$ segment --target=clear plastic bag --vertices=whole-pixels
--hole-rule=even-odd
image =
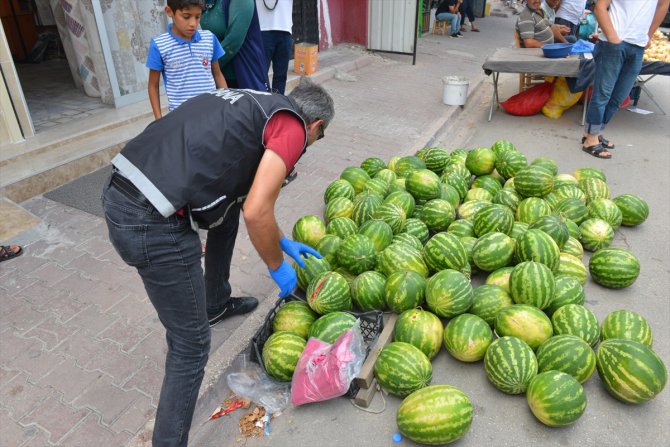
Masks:
[[[279,412],[288,407],[290,394],[290,383],[285,384],[274,382],[261,368],[258,364],[251,361],[248,353],[238,355],[232,367],[232,372],[228,374],[227,379],[228,387],[237,395],[248,399],[264,407],[268,414],[273,414]]]
[[[360,371],[366,356],[366,350],[360,328],[360,320],[357,320],[353,327],[340,335],[333,345],[314,338],[310,338],[299,360],[292,378],[291,401],[294,405],[323,401],[346,394],[352,381]]]

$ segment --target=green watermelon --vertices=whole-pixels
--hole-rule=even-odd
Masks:
[[[581,244],[576,238],[570,237],[562,249],[562,253],[569,254],[581,260],[584,255],[584,250]]]
[[[543,168],[547,170],[555,177],[558,173],[558,169],[556,161],[547,157],[541,156],[532,161],[530,164],[532,166],[538,166]]]
[[[439,198],[447,201],[451,204],[454,209],[459,205],[461,198],[459,193],[456,188],[449,184],[441,183],[440,186],[440,196]]]
[[[426,284],[425,294],[426,302],[428,309],[438,316],[450,318],[466,312],[472,304],[473,290],[472,286],[468,278],[462,273],[454,270],[446,269],[438,272],[429,279]]]
[[[507,153],[511,151],[516,151],[515,146],[509,140],[502,139],[495,141],[491,148],[491,149],[498,158],[503,154]]]
[[[378,173],[380,171],[386,168],[386,163],[381,159],[377,157],[371,157],[366,159],[361,163],[360,167],[367,172],[370,177],[375,177]]]
[[[569,197],[560,200],[553,208],[553,212],[554,214],[573,221],[578,225],[589,217],[589,210],[585,204],[580,200],[576,198]]]
[[[417,348],[409,343],[399,342],[391,342],[382,349],[375,363],[374,372],[380,386],[393,395],[400,397],[404,397],[419,389],[426,387],[432,379],[432,366],[427,356]]]
[[[409,245],[418,250],[423,250],[423,245],[420,240],[416,237],[412,235],[405,232],[406,233],[401,233],[393,236],[392,243],[403,243]]]
[[[558,268],[560,260],[560,251],[558,246],[551,236],[539,229],[530,229],[516,239],[515,256],[516,262],[534,261],[546,265],[552,272]]]
[[[555,189],[561,186],[566,185],[578,185],[578,180],[573,176],[569,174],[557,174],[554,178],[554,187]]]
[[[479,316],[490,326],[494,325],[496,316],[498,312],[514,304],[509,294],[503,287],[492,284],[484,284],[474,289],[472,304],[467,313]]]
[[[330,234],[326,234],[323,238],[321,238],[317,244],[316,249],[323,257],[329,264],[331,268],[337,268],[337,252],[342,240],[338,236]]]
[[[460,219],[461,220],[456,220],[449,225],[447,232],[455,235],[460,238],[465,237],[475,237],[474,229],[474,225],[472,221]]]
[[[446,231],[456,217],[455,211],[451,204],[447,201],[442,199],[433,199],[425,203],[421,212],[421,220],[425,223],[429,230],[435,232]]]
[[[385,197],[389,192],[390,186],[387,182],[382,179],[372,178],[365,183],[364,187],[362,192],[370,191],[375,193],[381,196],[381,197]]]
[[[433,148],[428,148],[424,154],[422,158],[426,165],[427,169],[431,170],[437,174],[441,174],[449,160],[450,156],[448,151],[442,148],[435,147]]]
[[[474,220],[475,215],[482,209],[489,205],[491,205],[491,201],[479,200],[470,200],[461,204],[457,209],[459,219]]]
[[[346,312],[337,311],[329,313],[318,318],[311,326],[309,332],[309,338],[316,338],[330,344],[334,343],[341,334],[353,327],[357,320],[355,316]]]
[[[442,183],[450,186],[454,188],[458,193],[460,198],[462,199],[466,196],[469,185],[469,171],[464,167],[461,168],[466,171],[468,175],[467,179],[457,172],[447,173],[446,169],[440,178]]]
[[[509,234],[509,236],[513,238],[515,241],[527,231],[528,231],[529,225],[526,223],[518,221],[515,221],[512,230]]]
[[[399,270],[389,275],[386,282],[384,294],[387,308],[394,312],[398,313],[418,307],[423,303],[426,285],[426,280],[424,276],[412,270]]]
[[[314,277],[309,284],[306,294],[308,305],[316,312],[321,315],[337,311],[350,310],[352,305],[349,285],[345,277],[336,272],[324,272]]]
[[[602,286],[615,289],[627,287],[633,284],[639,275],[640,269],[640,264],[637,258],[629,251],[617,248],[605,248],[597,251],[591,256],[589,263],[589,271],[594,281]]]
[[[605,340],[614,338],[619,339],[626,339],[636,341],[648,346],[652,348],[653,337],[650,325],[644,317],[634,312],[627,310],[618,310],[607,315],[603,320],[601,324],[601,340]]]
[[[579,180],[579,188],[583,191],[586,196],[586,200],[587,204],[595,200],[601,198],[610,199],[610,191],[608,186],[606,182],[602,180],[595,178],[586,178]]]
[[[563,220],[565,224],[568,229],[569,236],[575,239],[579,239],[581,236],[581,232],[578,225],[573,221],[567,218]]]
[[[305,264],[304,268],[300,267],[296,262],[293,266],[296,271],[298,286],[301,290],[306,291],[311,280],[318,274],[331,270],[330,263],[324,258],[320,259],[308,254],[307,258],[303,258]]]
[[[441,445],[453,442],[460,438],[468,431],[472,421],[474,412],[472,405],[466,394],[457,388],[447,385],[433,385],[418,390],[411,394],[403,400],[397,411],[396,422],[401,433],[408,438],[420,444],[433,445]]]
[[[512,229],[514,221],[514,216],[511,210],[504,205],[492,204],[484,207],[477,212],[474,217],[473,223],[475,234],[479,237],[491,232],[498,232],[506,234],[510,233]]]
[[[538,369],[536,357],[532,349],[523,341],[515,337],[506,336],[493,341],[487,350],[484,359],[485,372],[489,381],[497,388],[507,394],[520,394],[525,392],[532,379],[536,376]]]
[[[419,309],[409,309],[400,314],[394,326],[394,341],[408,343],[413,345],[422,351],[429,359],[433,359],[438,353],[442,344],[443,332],[443,327],[441,321],[437,316],[430,312]]]
[[[554,177],[553,173],[539,166],[531,165],[519,171],[514,178],[514,186],[516,191],[523,197],[543,197],[552,191],[553,187]]]
[[[578,336],[592,346],[598,342],[600,335],[600,328],[595,314],[590,310],[582,305],[576,304],[566,304],[555,311],[552,315],[551,320],[555,334],[560,335],[566,334]]]
[[[510,276],[509,282],[511,295],[514,302],[518,304],[528,304],[543,309],[549,306],[555,292],[555,280],[551,271],[546,265],[532,261],[526,261],[515,266]]]
[[[493,195],[486,189],[474,187],[474,188],[469,189],[465,196],[464,201],[465,202],[472,200],[484,200],[489,202],[493,199]]]
[[[427,278],[429,271],[423,259],[422,253],[417,249],[404,243],[393,243],[385,249],[379,254],[377,264],[377,269],[386,276],[390,276],[393,272],[401,270],[412,270],[417,272]]]
[[[563,200],[567,198],[575,198],[579,200],[584,204],[588,203],[586,195],[578,186],[571,184],[566,184],[554,189],[553,193],[555,202],[553,206],[556,206]]]
[[[389,225],[385,222],[380,220],[369,220],[361,225],[358,229],[358,234],[365,236],[372,242],[374,247],[377,251],[381,251],[390,245],[393,239],[393,231]]]
[[[390,186],[397,178],[397,176],[395,172],[387,168],[386,169],[382,169],[379,171],[377,173],[373,178],[380,179],[384,181]]]
[[[337,254],[339,267],[343,268],[348,272],[354,275],[357,275],[366,271],[374,269],[376,263],[377,251],[375,246],[371,240],[366,236],[362,234],[353,234],[345,238],[341,243]]]
[[[355,167],[351,166],[353,167],[348,167],[343,170],[340,175],[340,179],[346,180],[353,186],[356,193],[359,193],[363,191],[366,182],[370,179],[370,175],[363,169],[359,167]]]
[[[555,279],[555,293],[548,307],[543,310],[550,318],[556,310],[561,307],[568,304],[576,304],[583,305],[585,298],[584,290],[582,284],[576,279],[572,277],[560,276]]]
[[[467,252],[457,236],[451,233],[445,232],[435,234],[424,246],[422,254],[426,264],[431,271],[435,272],[446,269],[461,270],[468,264]]]
[[[636,341],[621,339],[608,339],[600,343],[596,356],[596,364],[598,373],[605,387],[610,394],[621,401],[634,404],[643,403],[653,398],[662,391],[667,382],[667,370],[661,358],[647,346]]]
[[[608,223],[615,230],[620,227],[622,220],[622,213],[614,201],[604,198],[599,198],[590,202],[588,206],[589,217],[603,220]]]
[[[329,184],[324,193],[324,203],[328,204],[333,198],[338,197],[343,197],[353,201],[355,195],[355,191],[352,185],[347,181],[343,179],[337,179]]]
[[[491,197],[486,200],[491,200],[494,195],[502,189],[502,184],[499,176],[493,175],[496,174],[495,172],[490,175],[484,175],[476,177],[474,181],[472,182],[471,189],[483,189],[489,192]]]
[[[508,265],[512,262],[514,256],[515,246],[514,240],[505,234],[498,232],[490,232],[479,238],[474,245],[472,256],[474,264],[480,269],[487,272],[492,272]]]
[[[493,340],[493,333],[488,323],[480,317],[469,313],[465,313],[451,319],[444,329],[444,341],[446,349],[452,356],[461,361],[466,362],[475,362],[483,359],[487,349]]]
[[[336,235],[341,239],[345,239],[349,236],[356,234],[358,230],[358,226],[352,219],[344,217],[336,218],[329,222],[326,228],[326,233]]]
[[[406,219],[405,232],[412,235],[416,237],[421,241],[422,245],[426,243],[430,237],[429,230],[425,223],[419,219],[413,218]]]
[[[614,236],[614,231],[610,224],[601,219],[591,218],[584,221],[580,226],[580,232],[581,234],[580,241],[584,248],[589,251],[595,251],[602,248],[607,248],[613,240]]]
[[[409,217],[413,215],[416,204],[414,197],[409,192],[405,191],[396,191],[389,194],[385,197],[384,202],[394,204],[400,207],[404,212],[407,217]]]
[[[507,207],[515,214],[519,204],[522,199],[520,195],[515,191],[506,189],[502,189],[495,194],[492,201],[495,204],[503,205]]]
[[[492,285],[497,285],[501,287],[509,294],[510,292],[509,279],[514,268],[513,266],[501,268],[489,274],[485,280],[485,284]]]
[[[439,198],[441,193],[440,183],[441,184],[439,176],[432,171],[427,169],[420,169],[411,172],[407,177],[405,186],[408,192],[417,200],[429,200]]]
[[[481,147],[470,150],[467,154],[465,162],[466,167],[473,175],[478,176],[489,174],[494,170],[496,159],[495,153],[490,149],[486,147]]]
[[[383,274],[375,271],[368,271],[362,273],[355,278],[351,285],[350,289],[352,301],[354,306],[362,311],[383,310],[386,308],[386,303],[384,293],[386,278]]]
[[[524,341],[534,350],[536,349],[553,335],[552,324],[551,320],[540,310],[535,306],[515,304],[500,310],[496,316],[494,324],[495,332],[499,337],[512,336]]]
[[[606,181],[606,177],[603,171],[597,168],[586,167],[588,168],[580,168],[574,171],[573,176],[579,181],[583,179],[590,178],[596,178],[603,181]]]
[[[595,370],[596,364],[596,356],[591,346],[582,339],[576,336],[566,334],[553,336],[542,344],[537,350],[536,354],[539,372],[552,371],[550,370],[560,371],[568,374],[575,378],[579,383],[583,383],[590,378]]]
[[[399,178],[407,178],[410,173],[416,170],[426,169],[426,165],[423,160],[416,156],[405,156],[401,158],[395,163],[394,170]]]
[[[581,259],[567,253],[560,253],[559,265],[555,272],[555,278],[564,277],[568,277],[576,279],[583,287],[586,283],[587,277],[587,269]]]
[[[375,210],[372,216],[373,219],[377,220],[381,220],[387,223],[391,227],[393,234],[397,234],[403,231],[405,226],[406,216],[404,210],[399,206],[392,203],[381,203]]]
[[[305,339],[293,333],[284,331],[281,331],[272,333],[264,344],[262,350],[261,356],[263,364],[268,375],[281,381],[290,381],[299,359],[305,347],[306,343]]]
[[[627,226],[636,226],[642,224],[647,218],[649,214],[649,208],[647,203],[639,196],[632,194],[624,194],[613,199],[613,201],[621,211],[622,215],[622,225]]]
[[[367,221],[371,219],[378,207],[382,204],[383,200],[379,194],[371,191],[364,191],[355,198],[353,202],[353,206],[351,218],[359,227]]]
[[[297,301],[293,301],[285,302],[277,311],[272,323],[272,328],[273,332],[277,332],[284,331],[293,333],[304,339],[307,339],[311,325],[315,322],[318,316],[314,311],[313,312],[305,302]]]
[[[553,215],[545,216],[539,218],[529,225],[530,230],[538,229],[543,231],[550,236],[556,243],[560,251],[567,241],[570,236],[567,226],[563,218]]]
[[[320,217],[313,215],[305,215],[297,220],[293,227],[292,234],[292,238],[296,241],[304,243],[314,248],[322,237],[326,234],[326,225]]]
[[[546,216],[551,214],[551,207],[542,199],[538,197],[529,197],[522,200],[519,204],[516,211],[516,220],[529,224],[532,224],[533,222],[541,217]]]
[[[580,418],[585,410],[587,402],[586,395],[581,384],[572,376],[560,371],[548,371],[538,374],[530,383],[526,393],[528,405],[536,418],[545,425],[552,427],[559,427],[572,424]]]
[[[528,166],[527,158],[524,154],[515,150],[513,151],[507,151],[502,154],[498,154],[495,164],[496,169],[503,177],[508,179],[514,177],[522,170]]]
[[[349,199],[344,197],[333,197],[328,203],[325,210],[324,215],[325,221],[329,222],[336,218],[341,217],[351,218],[354,206],[353,202]]]

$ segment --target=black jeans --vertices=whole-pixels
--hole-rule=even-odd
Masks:
[[[579,34],[579,30],[580,24],[574,24],[571,22],[567,20],[557,17],[556,17],[554,23],[558,25],[562,25],[566,26],[570,28],[570,32],[567,34],[571,36],[576,36]]]
[[[464,23],[464,18],[467,16],[471,26],[474,21],[475,23],[475,17],[474,13],[473,4],[474,0],[463,0],[459,9],[459,11],[461,14],[461,25],[465,24]]]

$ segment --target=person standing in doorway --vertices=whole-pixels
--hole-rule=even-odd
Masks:
[[[273,92],[285,94],[289,60],[291,55],[293,42],[292,35],[292,24],[293,0],[256,0],[256,4],[267,65],[267,71],[271,65],[273,74],[271,88]]]
[[[155,119],[161,118],[162,114],[160,102],[159,83],[162,74],[168,100],[168,110],[172,111],[189,98],[214,89],[228,86],[217,62],[225,53],[213,34],[208,31],[199,31],[198,28],[202,14],[202,0],[168,0],[165,12],[172,21],[168,27],[168,31],[152,39],[150,45],[146,65],[149,69],[148,93]]]

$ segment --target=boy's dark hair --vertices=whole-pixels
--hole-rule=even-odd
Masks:
[[[204,7],[204,0],[167,0],[167,6],[173,11],[190,7],[195,6]]]

